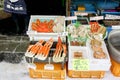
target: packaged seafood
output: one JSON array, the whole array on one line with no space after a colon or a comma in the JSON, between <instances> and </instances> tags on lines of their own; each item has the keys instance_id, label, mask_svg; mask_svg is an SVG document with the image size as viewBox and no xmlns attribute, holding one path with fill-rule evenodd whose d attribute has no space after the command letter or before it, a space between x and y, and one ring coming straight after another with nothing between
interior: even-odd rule
<instances>
[{"instance_id":1,"label":"packaged seafood","mask_svg":"<svg viewBox=\"0 0 120 80\"><path fill-rule=\"evenodd\" d=\"M98 39L102 39L100 40L104 39L103 40L107 38L108 34L108 33L105 26L101 25L97 22L90 22L90 25L88 30L87 35L89 39L95 39L93 38Z\"/></svg>"},{"instance_id":2,"label":"packaged seafood","mask_svg":"<svg viewBox=\"0 0 120 80\"><path fill-rule=\"evenodd\" d=\"M76 23L69 24L67 27L68 39L68 43L72 46L85 46L86 45L87 35L87 29L89 25L81 25L81 24L76 22Z\"/></svg>"}]
</instances>

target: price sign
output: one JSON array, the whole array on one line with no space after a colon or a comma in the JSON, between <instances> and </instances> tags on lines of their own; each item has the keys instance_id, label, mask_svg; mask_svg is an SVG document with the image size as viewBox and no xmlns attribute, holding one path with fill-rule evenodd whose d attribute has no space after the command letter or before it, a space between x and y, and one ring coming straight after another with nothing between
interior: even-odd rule
<instances>
[{"instance_id":1,"label":"price sign","mask_svg":"<svg viewBox=\"0 0 120 80\"><path fill-rule=\"evenodd\" d=\"M84 70L89 70L89 62L90 64L89 59L73 59L72 66L73 66L73 70L79 70L83 71Z\"/></svg>"},{"instance_id":2,"label":"price sign","mask_svg":"<svg viewBox=\"0 0 120 80\"><path fill-rule=\"evenodd\" d=\"M95 20L93 21L103 20L104 19L103 16L97 16L93 17L90 17L90 21Z\"/></svg>"},{"instance_id":3,"label":"price sign","mask_svg":"<svg viewBox=\"0 0 120 80\"><path fill-rule=\"evenodd\" d=\"M77 16L72 16L70 17L66 17L65 20L77 20Z\"/></svg>"},{"instance_id":4,"label":"price sign","mask_svg":"<svg viewBox=\"0 0 120 80\"><path fill-rule=\"evenodd\" d=\"M44 67L45 70L54 70L54 65L52 64L46 64Z\"/></svg>"},{"instance_id":5,"label":"price sign","mask_svg":"<svg viewBox=\"0 0 120 80\"><path fill-rule=\"evenodd\" d=\"M89 13L81 12L74 12L75 16L87 16L88 14Z\"/></svg>"},{"instance_id":6,"label":"price sign","mask_svg":"<svg viewBox=\"0 0 120 80\"><path fill-rule=\"evenodd\" d=\"M26 66L29 68L31 68L35 70L36 69L36 65L34 63L30 63Z\"/></svg>"},{"instance_id":7,"label":"price sign","mask_svg":"<svg viewBox=\"0 0 120 80\"><path fill-rule=\"evenodd\" d=\"M120 16L116 15L112 15L106 14L105 20L106 19L120 19Z\"/></svg>"},{"instance_id":8,"label":"price sign","mask_svg":"<svg viewBox=\"0 0 120 80\"><path fill-rule=\"evenodd\" d=\"M118 25L114 26L116 25L112 26L112 29L120 29L120 25Z\"/></svg>"},{"instance_id":9,"label":"price sign","mask_svg":"<svg viewBox=\"0 0 120 80\"><path fill-rule=\"evenodd\" d=\"M63 31L62 36L67 36L68 34L68 32L64 32Z\"/></svg>"}]
</instances>

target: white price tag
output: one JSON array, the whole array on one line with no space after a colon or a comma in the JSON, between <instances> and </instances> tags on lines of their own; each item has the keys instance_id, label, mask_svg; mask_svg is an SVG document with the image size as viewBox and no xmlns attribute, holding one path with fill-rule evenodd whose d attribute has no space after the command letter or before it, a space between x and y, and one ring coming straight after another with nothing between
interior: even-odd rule
<instances>
[{"instance_id":1,"label":"white price tag","mask_svg":"<svg viewBox=\"0 0 120 80\"><path fill-rule=\"evenodd\" d=\"M58 33L58 36L64 36L68 35L68 32L64 32L62 33Z\"/></svg>"},{"instance_id":2,"label":"white price tag","mask_svg":"<svg viewBox=\"0 0 120 80\"><path fill-rule=\"evenodd\" d=\"M95 21L102 20L103 20L103 16L97 16L93 17L90 17L90 21L95 20Z\"/></svg>"},{"instance_id":3,"label":"white price tag","mask_svg":"<svg viewBox=\"0 0 120 80\"><path fill-rule=\"evenodd\" d=\"M112 15L106 14L105 20L106 19L120 19L120 16L116 15Z\"/></svg>"},{"instance_id":4,"label":"white price tag","mask_svg":"<svg viewBox=\"0 0 120 80\"><path fill-rule=\"evenodd\" d=\"M46 64L44 67L45 70L54 70L54 65L52 64Z\"/></svg>"},{"instance_id":5,"label":"white price tag","mask_svg":"<svg viewBox=\"0 0 120 80\"><path fill-rule=\"evenodd\" d=\"M27 67L30 68L34 69L35 70L36 69L36 65L33 63L29 63Z\"/></svg>"},{"instance_id":6,"label":"white price tag","mask_svg":"<svg viewBox=\"0 0 120 80\"><path fill-rule=\"evenodd\" d=\"M77 16L69 16L71 17L66 17L65 20L77 20Z\"/></svg>"},{"instance_id":7,"label":"white price tag","mask_svg":"<svg viewBox=\"0 0 120 80\"><path fill-rule=\"evenodd\" d=\"M87 16L88 14L89 13L81 12L74 12L74 15L77 16Z\"/></svg>"},{"instance_id":8,"label":"white price tag","mask_svg":"<svg viewBox=\"0 0 120 80\"><path fill-rule=\"evenodd\" d=\"M120 29L120 25L116 25L118 26L112 26L112 29Z\"/></svg>"},{"instance_id":9,"label":"white price tag","mask_svg":"<svg viewBox=\"0 0 120 80\"><path fill-rule=\"evenodd\" d=\"M62 33L58 33L58 37L63 35L62 34Z\"/></svg>"},{"instance_id":10,"label":"white price tag","mask_svg":"<svg viewBox=\"0 0 120 80\"><path fill-rule=\"evenodd\" d=\"M67 36L68 34L68 32L64 32L63 31L62 36Z\"/></svg>"}]
</instances>

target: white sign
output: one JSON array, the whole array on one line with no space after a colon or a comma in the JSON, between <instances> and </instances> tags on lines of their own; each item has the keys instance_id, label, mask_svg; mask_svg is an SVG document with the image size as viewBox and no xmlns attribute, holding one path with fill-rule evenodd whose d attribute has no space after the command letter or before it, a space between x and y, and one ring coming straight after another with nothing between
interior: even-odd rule
<instances>
[{"instance_id":1,"label":"white sign","mask_svg":"<svg viewBox=\"0 0 120 80\"><path fill-rule=\"evenodd\" d=\"M45 70L54 70L54 65L52 64L46 64L44 67Z\"/></svg>"},{"instance_id":2,"label":"white sign","mask_svg":"<svg viewBox=\"0 0 120 80\"><path fill-rule=\"evenodd\" d=\"M102 20L103 20L103 16L97 16L93 17L90 17L90 21L95 20L95 21Z\"/></svg>"},{"instance_id":3,"label":"white sign","mask_svg":"<svg viewBox=\"0 0 120 80\"><path fill-rule=\"evenodd\" d=\"M74 12L74 15L77 16L87 16L88 14L89 13L81 12Z\"/></svg>"},{"instance_id":4,"label":"white sign","mask_svg":"<svg viewBox=\"0 0 120 80\"><path fill-rule=\"evenodd\" d=\"M112 29L120 29L120 25L116 25L118 26L112 26Z\"/></svg>"},{"instance_id":5,"label":"white sign","mask_svg":"<svg viewBox=\"0 0 120 80\"><path fill-rule=\"evenodd\" d=\"M112 15L106 14L105 20L106 19L120 19L120 16L116 15Z\"/></svg>"},{"instance_id":6,"label":"white sign","mask_svg":"<svg viewBox=\"0 0 120 80\"><path fill-rule=\"evenodd\" d=\"M69 16L71 17L66 17L65 20L77 20L77 16Z\"/></svg>"}]
</instances>

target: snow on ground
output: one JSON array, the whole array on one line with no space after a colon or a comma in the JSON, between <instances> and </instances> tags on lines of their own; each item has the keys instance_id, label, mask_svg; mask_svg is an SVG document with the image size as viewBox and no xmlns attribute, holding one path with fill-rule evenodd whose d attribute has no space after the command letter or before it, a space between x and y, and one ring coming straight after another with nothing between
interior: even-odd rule
<instances>
[{"instance_id":1,"label":"snow on ground","mask_svg":"<svg viewBox=\"0 0 120 80\"><path fill-rule=\"evenodd\" d=\"M29 75L27 67L26 68L24 63L15 64L9 63L3 61L3 62L0 63L0 80L22 80L20 79L25 77L28 78L30 77L27 75ZM23 80L27 80L26 79L23 79ZM27 79L28 80L29 80L31 79Z\"/></svg>"}]
</instances>

